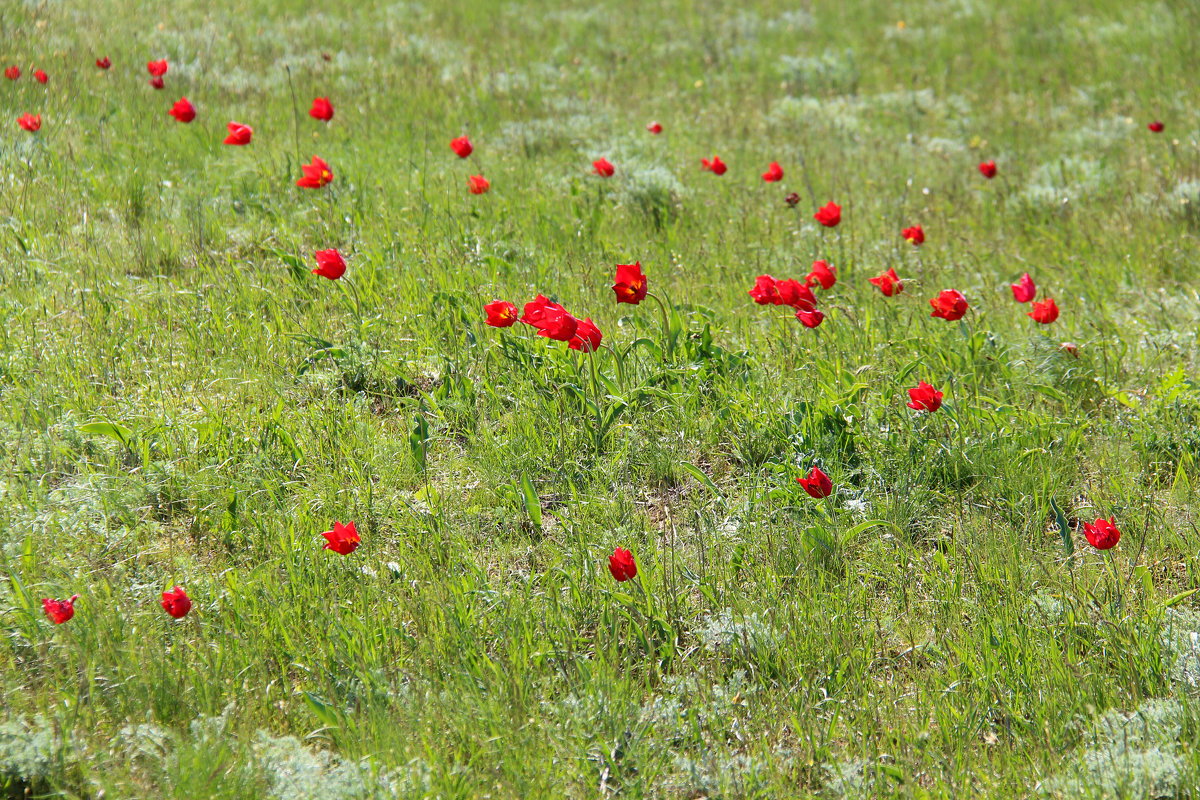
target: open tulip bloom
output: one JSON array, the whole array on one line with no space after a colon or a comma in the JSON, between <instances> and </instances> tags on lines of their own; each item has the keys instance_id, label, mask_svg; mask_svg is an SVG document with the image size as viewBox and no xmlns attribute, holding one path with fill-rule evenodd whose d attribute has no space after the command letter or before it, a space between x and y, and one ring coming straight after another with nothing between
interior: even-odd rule
<instances>
[{"instance_id":1,"label":"open tulip bloom","mask_svg":"<svg viewBox=\"0 0 1200 800\"><path fill-rule=\"evenodd\" d=\"M65 600L60 600L49 598L42 599L43 608L45 615L56 625L60 625L70 620L73 616L75 612L74 607L74 603L80 595L76 594Z\"/></svg>"}]
</instances>

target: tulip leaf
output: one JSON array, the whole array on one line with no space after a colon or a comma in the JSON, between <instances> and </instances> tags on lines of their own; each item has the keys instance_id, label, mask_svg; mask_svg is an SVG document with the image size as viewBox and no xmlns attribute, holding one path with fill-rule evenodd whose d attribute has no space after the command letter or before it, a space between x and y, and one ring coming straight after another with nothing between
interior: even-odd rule
<instances>
[{"instance_id":1,"label":"tulip leaf","mask_svg":"<svg viewBox=\"0 0 1200 800\"><path fill-rule=\"evenodd\" d=\"M324 698L306 691L301 691L306 703L323 724L329 727L334 728L338 727L338 719L336 711Z\"/></svg>"},{"instance_id":2,"label":"tulip leaf","mask_svg":"<svg viewBox=\"0 0 1200 800\"><path fill-rule=\"evenodd\" d=\"M539 497L533 484L527 473L522 472L520 476L521 491L523 498L526 510L532 522L536 528L541 528L542 524L542 511Z\"/></svg>"},{"instance_id":3,"label":"tulip leaf","mask_svg":"<svg viewBox=\"0 0 1200 800\"><path fill-rule=\"evenodd\" d=\"M688 462L681 462L679 466L682 469L704 485L717 500L723 505L727 504L725 499L720 491L713 481L702 471L694 465Z\"/></svg>"},{"instance_id":4,"label":"tulip leaf","mask_svg":"<svg viewBox=\"0 0 1200 800\"><path fill-rule=\"evenodd\" d=\"M426 470L427 458L427 446L429 435L428 423L424 416L418 413L415 417L415 426L409 438L409 443L414 459L422 471Z\"/></svg>"},{"instance_id":5,"label":"tulip leaf","mask_svg":"<svg viewBox=\"0 0 1200 800\"><path fill-rule=\"evenodd\" d=\"M1173 607L1188 598L1200 591L1200 588L1194 588L1175 595L1167 600L1164 604L1164 608L1168 608Z\"/></svg>"},{"instance_id":6,"label":"tulip leaf","mask_svg":"<svg viewBox=\"0 0 1200 800\"><path fill-rule=\"evenodd\" d=\"M1073 554L1074 550L1074 544L1070 528L1063 513L1053 498L1050 498L1050 504L1055 516L1065 551L1068 556Z\"/></svg>"},{"instance_id":7,"label":"tulip leaf","mask_svg":"<svg viewBox=\"0 0 1200 800\"><path fill-rule=\"evenodd\" d=\"M77 429L80 433L97 436L105 436L116 440L127 447L131 447L134 439L134 434L132 430L116 423L110 422L91 422L79 425Z\"/></svg>"}]
</instances>

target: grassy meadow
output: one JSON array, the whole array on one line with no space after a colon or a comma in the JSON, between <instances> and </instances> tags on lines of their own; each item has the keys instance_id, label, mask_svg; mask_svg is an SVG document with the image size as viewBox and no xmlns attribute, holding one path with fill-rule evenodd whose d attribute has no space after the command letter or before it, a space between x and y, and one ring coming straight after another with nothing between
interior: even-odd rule
<instances>
[{"instance_id":1,"label":"grassy meadow","mask_svg":"<svg viewBox=\"0 0 1200 800\"><path fill-rule=\"evenodd\" d=\"M395 2L12 0L0 5L0 67L21 67L0 94L0 794L72 798L1091 798L1200 798L1200 363L1200 7L1191 2L913 0L672 0ZM485 321L484 304L499 298L521 307L541 292L604 334L596 353ZM824 323L807 329L786 306L756 304L747 293L761 274L804 281L817 258L836 267L837 284L815 290ZM639 262L656 301L618 305L611 287L617 265ZM1062 315L1038 325L1009 288L1027 272ZM322 532L354 520L362 545L347 556L325 549ZM931 318L930 299L953 288L970 304L960 321ZM1123 533L1116 548L1093 549L1082 527L1103 516ZM334 247L349 267L340 281L314 275L314 252ZM335 179L319 191L295 185L313 155L327 161ZM933 414L906 406L919 380L945 393ZM815 500L796 482L816 465L831 478L832 494ZM194 604L181 620L164 613L160 595L179 584ZM618 546L634 554L636 578L614 581L608 560ZM78 596L73 619L54 625L41 599ZM868 279L894 268L904 292L887 298ZM230 120L253 127L249 146L223 145ZM184 125L166 112L186 95L197 115ZM842 222L825 228L812 215L833 200ZM308 115L314 97L331 99L331 122ZM466 134L475 152L460 160L448 143ZM919 223L927 240L915 247L899 231ZM146 63L169 61L158 91ZM720 177L700 165L717 154L729 167ZM25 113L42 117L36 133L17 126ZM467 191L472 174L491 182L485 194Z\"/></svg>"}]
</instances>

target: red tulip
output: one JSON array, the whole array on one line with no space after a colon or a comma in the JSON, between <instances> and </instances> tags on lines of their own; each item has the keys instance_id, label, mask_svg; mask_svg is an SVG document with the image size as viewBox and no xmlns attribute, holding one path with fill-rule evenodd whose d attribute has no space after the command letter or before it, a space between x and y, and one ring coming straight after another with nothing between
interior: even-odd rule
<instances>
[{"instance_id":1,"label":"red tulip","mask_svg":"<svg viewBox=\"0 0 1200 800\"><path fill-rule=\"evenodd\" d=\"M933 386L923 381L919 381L918 386L907 390L911 401L906 405L913 409L930 413L936 412L942 404L943 393L935 390Z\"/></svg>"},{"instance_id":2,"label":"red tulip","mask_svg":"<svg viewBox=\"0 0 1200 800\"><path fill-rule=\"evenodd\" d=\"M812 311L816 306L816 299L809 286L793 279L787 279L776 283L776 288L778 299L774 304L790 306L800 311Z\"/></svg>"},{"instance_id":3,"label":"red tulip","mask_svg":"<svg viewBox=\"0 0 1200 800\"><path fill-rule=\"evenodd\" d=\"M229 135L224 139L224 143L228 145L242 146L247 145L251 142L253 131L251 127L231 120L227 125Z\"/></svg>"},{"instance_id":4,"label":"red tulip","mask_svg":"<svg viewBox=\"0 0 1200 800\"><path fill-rule=\"evenodd\" d=\"M297 180L296 185L303 188L319 189L332 182L334 177L330 167L324 160L317 156L313 156L310 164L301 165L303 177Z\"/></svg>"},{"instance_id":5,"label":"red tulip","mask_svg":"<svg viewBox=\"0 0 1200 800\"><path fill-rule=\"evenodd\" d=\"M652 121L645 127L649 132L656 135L661 133L663 129L662 125L656 121Z\"/></svg>"},{"instance_id":6,"label":"red tulip","mask_svg":"<svg viewBox=\"0 0 1200 800\"><path fill-rule=\"evenodd\" d=\"M756 285L747 293L753 298L755 303L762 305L779 305L783 302L779 292L776 280L771 275L761 275L756 280Z\"/></svg>"},{"instance_id":7,"label":"red tulip","mask_svg":"<svg viewBox=\"0 0 1200 800\"><path fill-rule=\"evenodd\" d=\"M34 76L37 81L44 84L48 82L48 75L42 69L38 69L34 71Z\"/></svg>"},{"instance_id":8,"label":"red tulip","mask_svg":"<svg viewBox=\"0 0 1200 800\"><path fill-rule=\"evenodd\" d=\"M637 305L647 296L647 277L641 272L640 261L632 265L617 265L614 281L612 288L616 296L616 302Z\"/></svg>"},{"instance_id":9,"label":"red tulip","mask_svg":"<svg viewBox=\"0 0 1200 800\"><path fill-rule=\"evenodd\" d=\"M617 547L609 559L609 569L614 579L620 583L634 578L637 573L636 563L631 552L622 548Z\"/></svg>"},{"instance_id":10,"label":"red tulip","mask_svg":"<svg viewBox=\"0 0 1200 800\"><path fill-rule=\"evenodd\" d=\"M822 322L824 318L824 314L818 310L807 310L801 309L796 312L795 317L801 324L810 329L818 327Z\"/></svg>"},{"instance_id":11,"label":"red tulip","mask_svg":"<svg viewBox=\"0 0 1200 800\"><path fill-rule=\"evenodd\" d=\"M1165 127L1163 122L1157 120L1148 124L1148 128L1151 132L1158 133L1162 132Z\"/></svg>"},{"instance_id":12,"label":"red tulip","mask_svg":"<svg viewBox=\"0 0 1200 800\"><path fill-rule=\"evenodd\" d=\"M106 56L99 59L97 59L95 63L98 68L102 70L108 70L111 66L111 60Z\"/></svg>"},{"instance_id":13,"label":"red tulip","mask_svg":"<svg viewBox=\"0 0 1200 800\"><path fill-rule=\"evenodd\" d=\"M1028 316L1040 324L1049 324L1054 322L1059 316L1059 309L1053 299L1045 299L1045 300L1033 303L1032 311L1028 313Z\"/></svg>"},{"instance_id":14,"label":"red tulip","mask_svg":"<svg viewBox=\"0 0 1200 800\"><path fill-rule=\"evenodd\" d=\"M701 159L702 167L719 176L724 174L727 170L727 166L718 156L714 155L712 159Z\"/></svg>"},{"instance_id":15,"label":"red tulip","mask_svg":"<svg viewBox=\"0 0 1200 800\"><path fill-rule=\"evenodd\" d=\"M313 100L309 113L312 118L328 122L334 117L334 109L328 97L318 97Z\"/></svg>"},{"instance_id":16,"label":"red tulip","mask_svg":"<svg viewBox=\"0 0 1200 800\"><path fill-rule=\"evenodd\" d=\"M462 136L451 140L450 147L457 156L464 159L471 155L474 147L467 136Z\"/></svg>"},{"instance_id":17,"label":"red tulip","mask_svg":"<svg viewBox=\"0 0 1200 800\"><path fill-rule=\"evenodd\" d=\"M471 194L479 195L487 192L490 188L490 183L486 178L481 175L473 175L468 178L469 190Z\"/></svg>"},{"instance_id":18,"label":"red tulip","mask_svg":"<svg viewBox=\"0 0 1200 800\"><path fill-rule=\"evenodd\" d=\"M360 537L357 532L353 521L343 525L335 520L332 531L323 532L321 535L326 538L327 542L323 549L329 549L341 555L349 555L360 545Z\"/></svg>"},{"instance_id":19,"label":"red tulip","mask_svg":"<svg viewBox=\"0 0 1200 800\"><path fill-rule=\"evenodd\" d=\"M1121 532L1114 524L1112 518L1108 520L1099 517L1094 524L1084 524L1084 533L1090 545L1099 550L1109 550L1117 544L1121 536Z\"/></svg>"},{"instance_id":20,"label":"red tulip","mask_svg":"<svg viewBox=\"0 0 1200 800\"><path fill-rule=\"evenodd\" d=\"M347 266L343 258L335 247L327 250L317 251L313 253L318 265L311 273L331 280L338 280L345 274Z\"/></svg>"},{"instance_id":21,"label":"red tulip","mask_svg":"<svg viewBox=\"0 0 1200 800\"><path fill-rule=\"evenodd\" d=\"M163 89L165 85L163 78L159 77L155 77L150 80L149 83L154 89L159 90Z\"/></svg>"},{"instance_id":22,"label":"red tulip","mask_svg":"<svg viewBox=\"0 0 1200 800\"><path fill-rule=\"evenodd\" d=\"M931 316L945 319L949 321L955 321L961 319L966 313L969 306L964 296L956 290L942 290L937 297L930 300L930 304L933 308Z\"/></svg>"},{"instance_id":23,"label":"red tulip","mask_svg":"<svg viewBox=\"0 0 1200 800\"><path fill-rule=\"evenodd\" d=\"M152 61L147 63L148 72L154 77L161 77L168 71L168 61L164 59L159 61Z\"/></svg>"},{"instance_id":24,"label":"red tulip","mask_svg":"<svg viewBox=\"0 0 1200 800\"><path fill-rule=\"evenodd\" d=\"M817 260L812 264L812 269L806 279L807 286L811 286L818 282L823 290L829 290L836 282L836 270L823 260Z\"/></svg>"},{"instance_id":25,"label":"red tulip","mask_svg":"<svg viewBox=\"0 0 1200 800\"><path fill-rule=\"evenodd\" d=\"M510 327L518 321L518 310L511 302L497 300L483 306L487 315L486 324L493 327L503 328Z\"/></svg>"},{"instance_id":26,"label":"red tulip","mask_svg":"<svg viewBox=\"0 0 1200 800\"><path fill-rule=\"evenodd\" d=\"M1024 273L1017 283L1011 285L1011 289L1015 300L1020 303L1027 303L1033 300L1036 295L1036 287L1032 279L1028 273Z\"/></svg>"},{"instance_id":27,"label":"red tulip","mask_svg":"<svg viewBox=\"0 0 1200 800\"><path fill-rule=\"evenodd\" d=\"M801 199L797 192L790 192L785 198L785 202L789 207L794 208L798 205Z\"/></svg>"},{"instance_id":28,"label":"red tulip","mask_svg":"<svg viewBox=\"0 0 1200 800\"><path fill-rule=\"evenodd\" d=\"M902 229L902 235L911 245L918 246L924 243L925 237L922 227L919 225Z\"/></svg>"},{"instance_id":29,"label":"red tulip","mask_svg":"<svg viewBox=\"0 0 1200 800\"><path fill-rule=\"evenodd\" d=\"M572 316L560 305L539 294L534 300L524 304L524 314L519 320L538 329L538 335L557 341L569 341L574 337L580 322Z\"/></svg>"},{"instance_id":30,"label":"red tulip","mask_svg":"<svg viewBox=\"0 0 1200 800\"><path fill-rule=\"evenodd\" d=\"M171 591L162 593L162 599L161 603L164 610L173 618L179 619L187 615L191 609L192 603L190 599L183 588L175 585Z\"/></svg>"},{"instance_id":31,"label":"red tulip","mask_svg":"<svg viewBox=\"0 0 1200 800\"><path fill-rule=\"evenodd\" d=\"M831 201L814 214L814 219L822 225L826 227L836 227L839 223L841 218L840 213L841 207Z\"/></svg>"},{"instance_id":32,"label":"red tulip","mask_svg":"<svg viewBox=\"0 0 1200 800\"><path fill-rule=\"evenodd\" d=\"M978 166L979 171L985 178L990 179L994 178L997 173L997 168L995 162L991 160L980 163Z\"/></svg>"},{"instance_id":33,"label":"red tulip","mask_svg":"<svg viewBox=\"0 0 1200 800\"><path fill-rule=\"evenodd\" d=\"M15 81L20 78L21 72L20 68L15 65L5 69L4 74L7 79Z\"/></svg>"},{"instance_id":34,"label":"red tulip","mask_svg":"<svg viewBox=\"0 0 1200 800\"><path fill-rule=\"evenodd\" d=\"M593 167L595 174L605 177L611 177L614 173L615 169L612 163L605 158L602 157L593 162Z\"/></svg>"},{"instance_id":35,"label":"red tulip","mask_svg":"<svg viewBox=\"0 0 1200 800\"><path fill-rule=\"evenodd\" d=\"M73 605L80 595L76 594L66 600L59 600L46 598L42 600L44 612L49 619L56 625L60 625L70 620L74 614L74 609Z\"/></svg>"},{"instance_id":36,"label":"red tulip","mask_svg":"<svg viewBox=\"0 0 1200 800\"><path fill-rule=\"evenodd\" d=\"M576 331L569 344L569 348L586 352L595 352L601 344L602 338L601 332L590 319L590 317L578 322Z\"/></svg>"},{"instance_id":37,"label":"red tulip","mask_svg":"<svg viewBox=\"0 0 1200 800\"><path fill-rule=\"evenodd\" d=\"M822 470L814 465L807 477L797 477L796 482L812 497L816 499L821 499L829 496L832 492L832 483L829 477Z\"/></svg>"},{"instance_id":38,"label":"red tulip","mask_svg":"<svg viewBox=\"0 0 1200 800\"><path fill-rule=\"evenodd\" d=\"M173 106L168 113L181 123L189 123L194 120L196 116L196 112L194 107L186 97L181 97Z\"/></svg>"},{"instance_id":39,"label":"red tulip","mask_svg":"<svg viewBox=\"0 0 1200 800\"><path fill-rule=\"evenodd\" d=\"M869 279L869 282L877 286L885 297L891 297L900 293L903 291L903 283L898 277L892 267L887 272Z\"/></svg>"},{"instance_id":40,"label":"red tulip","mask_svg":"<svg viewBox=\"0 0 1200 800\"><path fill-rule=\"evenodd\" d=\"M17 118L18 125L23 129L30 132L35 132L39 130L41 126L41 119L40 115L32 115L27 113Z\"/></svg>"},{"instance_id":41,"label":"red tulip","mask_svg":"<svg viewBox=\"0 0 1200 800\"><path fill-rule=\"evenodd\" d=\"M782 180L784 174L782 169L777 162L771 162L766 172L763 173L762 178L765 182L777 182Z\"/></svg>"}]
</instances>

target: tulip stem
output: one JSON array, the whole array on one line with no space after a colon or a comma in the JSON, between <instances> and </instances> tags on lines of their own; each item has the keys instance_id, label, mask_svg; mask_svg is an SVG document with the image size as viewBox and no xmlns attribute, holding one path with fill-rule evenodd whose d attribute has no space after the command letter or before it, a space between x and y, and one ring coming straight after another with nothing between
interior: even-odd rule
<instances>
[{"instance_id":1,"label":"tulip stem","mask_svg":"<svg viewBox=\"0 0 1200 800\"><path fill-rule=\"evenodd\" d=\"M658 305L661 313L663 326L663 359L666 363L668 351L673 353L673 346L671 341L669 316L664 303L657 295L648 292L647 296L653 298Z\"/></svg>"}]
</instances>

